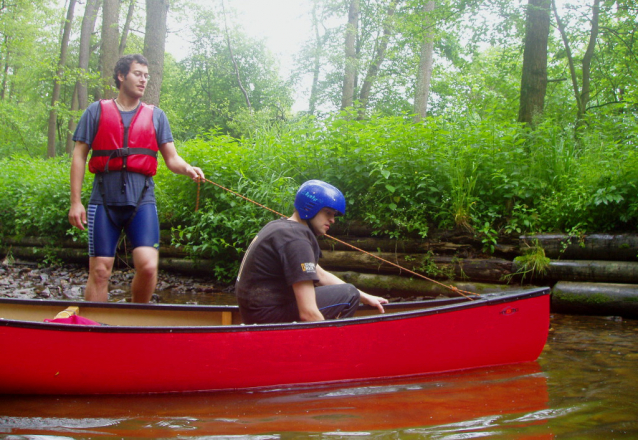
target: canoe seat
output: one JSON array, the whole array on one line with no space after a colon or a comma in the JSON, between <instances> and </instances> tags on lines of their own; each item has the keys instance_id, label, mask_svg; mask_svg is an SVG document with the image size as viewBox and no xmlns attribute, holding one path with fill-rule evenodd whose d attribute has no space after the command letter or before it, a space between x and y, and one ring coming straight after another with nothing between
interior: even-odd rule
<instances>
[{"instance_id":1,"label":"canoe seat","mask_svg":"<svg viewBox=\"0 0 638 440\"><path fill-rule=\"evenodd\" d=\"M69 306L64 310L60 312L56 315L54 319L64 318L68 318L74 315L78 315L79 313L79 307L77 306Z\"/></svg>"}]
</instances>

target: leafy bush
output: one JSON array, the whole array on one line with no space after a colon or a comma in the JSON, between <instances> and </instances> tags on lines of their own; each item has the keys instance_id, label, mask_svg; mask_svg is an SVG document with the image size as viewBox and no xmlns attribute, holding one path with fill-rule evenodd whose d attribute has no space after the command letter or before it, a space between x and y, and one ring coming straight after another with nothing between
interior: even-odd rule
<instances>
[{"instance_id":1,"label":"leafy bush","mask_svg":"<svg viewBox=\"0 0 638 440\"><path fill-rule=\"evenodd\" d=\"M418 124L408 117L373 117L363 122L346 112L321 120L306 117L283 125L259 127L254 137L238 140L212 131L178 146L179 154L189 162L202 168L211 182L202 183L199 189L190 179L173 174L161 164L155 180L161 226L173 229L174 243L187 249L193 256L205 255L217 261L217 277L230 280L235 275L240 257L254 235L267 222L279 216L242 198L237 193L287 216L292 213L294 196L299 184L309 179L322 179L340 188L347 198L347 215L342 221L355 221L370 226L375 234L391 237L426 237L433 228L461 228L474 234L490 253L498 235L550 231L593 231L632 230L638 222L638 125L632 117L617 114L592 119L575 134L573 128L550 120L542 121L533 132L517 124L472 115L450 118L430 118ZM33 234L56 237L75 233L67 223L69 161L65 159L44 160L15 156L0 161L0 208L0 235ZM83 198L88 199L91 175L87 175Z\"/></svg>"}]
</instances>

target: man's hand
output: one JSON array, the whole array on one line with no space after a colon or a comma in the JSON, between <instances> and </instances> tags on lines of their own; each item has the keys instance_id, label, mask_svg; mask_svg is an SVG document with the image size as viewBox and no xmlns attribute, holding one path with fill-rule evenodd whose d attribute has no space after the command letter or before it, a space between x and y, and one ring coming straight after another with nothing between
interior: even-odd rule
<instances>
[{"instance_id":1,"label":"man's hand","mask_svg":"<svg viewBox=\"0 0 638 440\"><path fill-rule=\"evenodd\" d=\"M186 175L190 177L193 181L197 182L198 181L203 181L205 180L205 176L202 170L198 167L194 167L189 165L186 170Z\"/></svg>"},{"instance_id":2,"label":"man's hand","mask_svg":"<svg viewBox=\"0 0 638 440\"><path fill-rule=\"evenodd\" d=\"M378 309L380 313L384 313L383 304L387 304L389 301L386 299L381 297L370 295L360 291L360 301L364 304L374 307Z\"/></svg>"},{"instance_id":3,"label":"man's hand","mask_svg":"<svg viewBox=\"0 0 638 440\"><path fill-rule=\"evenodd\" d=\"M82 230L85 230L85 226L83 226L87 224L86 212L85 208L82 203L72 203L69 212L68 216L70 224Z\"/></svg>"}]
</instances>

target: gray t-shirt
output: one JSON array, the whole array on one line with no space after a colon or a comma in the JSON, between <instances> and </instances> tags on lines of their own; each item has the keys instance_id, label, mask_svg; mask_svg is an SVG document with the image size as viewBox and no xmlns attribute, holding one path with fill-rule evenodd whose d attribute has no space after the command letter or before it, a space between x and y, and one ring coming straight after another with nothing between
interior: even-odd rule
<instances>
[{"instance_id":1,"label":"gray t-shirt","mask_svg":"<svg viewBox=\"0 0 638 440\"><path fill-rule=\"evenodd\" d=\"M100 205L104 203L101 193L103 190L108 206L136 206L146 184L147 176L139 173L115 171L107 173L102 173L94 179L92 193L88 204ZM90 147L97 133L101 111L100 102L96 101L89 105L79 121L72 140L87 143ZM174 142L166 114L160 109L154 106L153 113L153 121L156 132L156 138L159 146L165 143ZM152 177L148 177L149 187L140 204L155 204L154 183ZM137 109L128 112L120 111L125 128L129 126ZM102 177L102 190L98 181Z\"/></svg>"}]
</instances>

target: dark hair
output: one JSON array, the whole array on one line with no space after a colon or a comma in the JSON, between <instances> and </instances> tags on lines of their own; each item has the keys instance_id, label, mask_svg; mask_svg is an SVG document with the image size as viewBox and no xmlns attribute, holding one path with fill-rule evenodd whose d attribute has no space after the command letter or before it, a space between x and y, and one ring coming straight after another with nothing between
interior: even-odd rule
<instances>
[{"instance_id":1,"label":"dark hair","mask_svg":"<svg viewBox=\"0 0 638 440\"><path fill-rule=\"evenodd\" d=\"M134 54L130 55L127 55L120 58L115 65L113 77L115 82L116 88L119 90L121 83L117 75L122 74L125 78L130 71L130 67L133 61L137 62L139 64L143 65L148 66L148 61L143 55L139 54Z\"/></svg>"}]
</instances>

